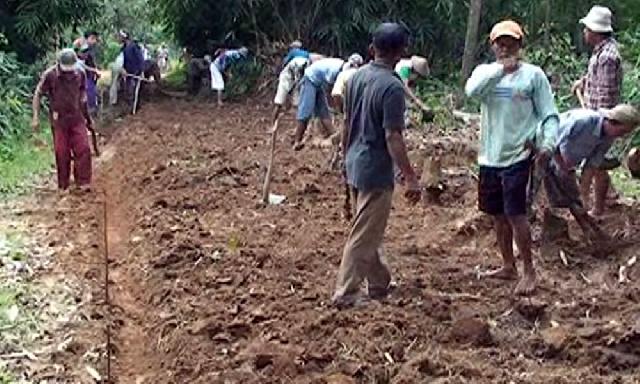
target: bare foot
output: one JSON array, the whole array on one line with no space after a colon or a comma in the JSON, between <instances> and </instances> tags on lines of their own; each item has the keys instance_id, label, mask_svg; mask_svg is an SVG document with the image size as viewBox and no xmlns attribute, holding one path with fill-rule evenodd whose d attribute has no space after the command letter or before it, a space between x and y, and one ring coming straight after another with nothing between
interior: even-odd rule
<instances>
[{"instance_id":1,"label":"bare foot","mask_svg":"<svg viewBox=\"0 0 640 384\"><path fill-rule=\"evenodd\" d=\"M535 291L536 287L536 277L534 272L525 273L517 285L515 289L515 295L530 295Z\"/></svg>"},{"instance_id":2,"label":"bare foot","mask_svg":"<svg viewBox=\"0 0 640 384\"><path fill-rule=\"evenodd\" d=\"M494 270L480 273L480 277L485 278L492 278L504 280L513 280L518 277L517 270L514 265L513 267L504 267Z\"/></svg>"}]
</instances>

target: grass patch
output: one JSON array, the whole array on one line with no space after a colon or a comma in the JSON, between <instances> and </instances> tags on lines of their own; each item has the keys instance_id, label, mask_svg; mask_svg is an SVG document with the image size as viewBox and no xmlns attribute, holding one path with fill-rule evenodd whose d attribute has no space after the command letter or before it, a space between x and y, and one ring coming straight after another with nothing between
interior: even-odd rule
<instances>
[{"instance_id":1,"label":"grass patch","mask_svg":"<svg viewBox=\"0 0 640 384\"><path fill-rule=\"evenodd\" d=\"M9 373L2 370L2 368L0 368L0 384L11 384L16 382L14 376Z\"/></svg>"},{"instance_id":2,"label":"grass patch","mask_svg":"<svg viewBox=\"0 0 640 384\"><path fill-rule=\"evenodd\" d=\"M19 192L24 185L26 181L38 175L40 175L50 170L53 164L53 156L51 146L51 140L48 126L44 126L41 131L40 138L50 144L45 148L38 148L30 137L10 137L5 139L0 143L1 147L0 154L0 194L6 194Z\"/></svg>"},{"instance_id":3,"label":"grass patch","mask_svg":"<svg viewBox=\"0 0 640 384\"><path fill-rule=\"evenodd\" d=\"M10 325L8 317L7 312L10 308L17 304L18 293L14 290L8 287L0 287L0 328Z\"/></svg>"},{"instance_id":4,"label":"grass patch","mask_svg":"<svg viewBox=\"0 0 640 384\"><path fill-rule=\"evenodd\" d=\"M181 60L170 61L169 69L167 73L163 78L163 82L167 87L177 89L181 89L186 86L187 74L187 65Z\"/></svg>"},{"instance_id":5,"label":"grass patch","mask_svg":"<svg viewBox=\"0 0 640 384\"><path fill-rule=\"evenodd\" d=\"M616 189L625 197L636 199L640 199L640 180L634 178L630 175L629 171L623 168L619 168L611 172L612 181Z\"/></svg>"}]
</instances>

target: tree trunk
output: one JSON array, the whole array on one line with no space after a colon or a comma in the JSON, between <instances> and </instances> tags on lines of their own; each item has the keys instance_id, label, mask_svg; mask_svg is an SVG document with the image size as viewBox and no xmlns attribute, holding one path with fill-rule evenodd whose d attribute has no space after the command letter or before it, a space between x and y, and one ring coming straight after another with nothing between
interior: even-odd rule
<instances>
[{"instance_id":1,"label":"tree trunk","mask_svg":"<svg viewBox=\"0 0 640 384\"><path fill-rule=\"evenodd\" d=\"M470 75L472 71L475 59L475 56L477 48L478 36L481 12L482 8L482 0L471 0L469 6L469 13L463 58L461 82L464 84Z\"/></svg>"},{"instance_id":2,"label":"tree trunk","mask_svg":"<svg viewBox=\"0 0 640 384\"><path fill-rule=\"evenodd\" d=\"M551 30L552 7L552 0L546 0L544 3L545 8L545 12L544 31L544 42L546 47L549 48L551 44L550 34Z\"/></svg>"}]
</instances>

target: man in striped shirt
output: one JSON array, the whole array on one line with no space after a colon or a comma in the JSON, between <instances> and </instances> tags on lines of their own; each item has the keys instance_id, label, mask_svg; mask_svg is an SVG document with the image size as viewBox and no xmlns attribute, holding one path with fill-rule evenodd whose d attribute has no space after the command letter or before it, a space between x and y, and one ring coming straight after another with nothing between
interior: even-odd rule
<instances>
[{"instance_id":1,"label":"man in striped shirt","mask_svg":"<svg viewBox=\"0 0 640 384\"><path fill-rule=\"evenodd\" d=\"M596 110L604 108L609 109L614 107L620 103L621 99L622 77L622 62L617 43L613 37L612 14L608 7L594 6L586 17L579 21L584 25L584 38L586 43L594 49L589 62L588 73L574 84L574 92L581 91L584 96L584 107L589 109ZM581 179L581 191L583 203L589 206L591 185L594 184L595 197L593 207L592 214L598 216L603 214L606 198L611 182L608 171L620 164L610 156L606 158L590 158L586 160ZM611 147L611 143L609 143L606 151Z\"/></svg>"}]
</instances>

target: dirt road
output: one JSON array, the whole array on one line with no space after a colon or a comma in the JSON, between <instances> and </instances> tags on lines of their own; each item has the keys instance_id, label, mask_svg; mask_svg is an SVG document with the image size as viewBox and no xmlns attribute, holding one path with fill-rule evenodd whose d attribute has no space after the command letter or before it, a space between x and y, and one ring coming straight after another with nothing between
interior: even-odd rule
<instances>
[{"instance_id":1,"label":"dirt road","mask_svg":"<svg viewBox=\"0 0 640 384\"><path fill-rule=\"evenodd\" d=\"M281 135L272 192L287 196L283 205L263 207L258 203L268 152L268 108L257 103L230 105L218 110L210 105L167 101L146 105L139 114L119 123L97 169L95 196L69 197L60 202L44 195L41 203L73 209L39 218L51 226L50 239L59 239L52 246L74 242L76 251L61 251L58 256L59 269L82 278L94 293L84 322L78 322L75 346L59 356L70 382L88 381L82 358L90 348L101 358L97 369L104 375L106 367L104 349L106 320L111 318L113 382L131 384L162 383L586 383L639 383L640 371L640 266L628 268L629 282L619 283L618 267L638 252L636 247L609 249L603 257L592 256L579 241L563 241L562 248L567 266L553 249L535 255L542 276L536 299L514 299L511 293L515 283L477 279L477 270L500 264L489 222L475 211L475 180L460 157L444 148L447 186L440 206L407 207L397 195L387 235L386 251L399 287L387 301L341 312L327 306L340 259L346 228L342 215L342 187L338 175L325 171L328 152L309 146L298 154L289 149L289 135ZM638 207L619 206L605 220L619 238L634 239L640 234ZM107 314L101 294L103 285L102 198L107 196L112 314ZM293 121L284 120L287 133L293 132ZM579 232L572 226L572 238L580 240Z\"/></svg>"}]
</instances>

